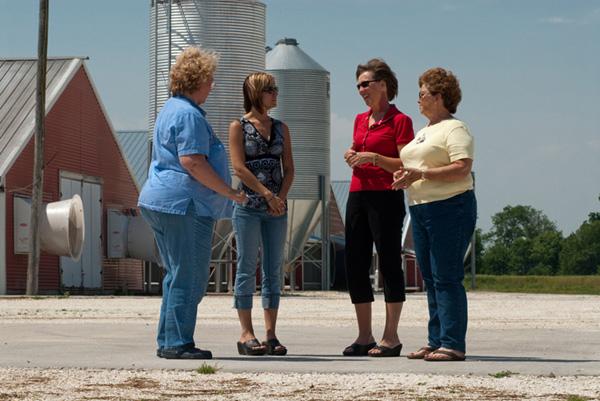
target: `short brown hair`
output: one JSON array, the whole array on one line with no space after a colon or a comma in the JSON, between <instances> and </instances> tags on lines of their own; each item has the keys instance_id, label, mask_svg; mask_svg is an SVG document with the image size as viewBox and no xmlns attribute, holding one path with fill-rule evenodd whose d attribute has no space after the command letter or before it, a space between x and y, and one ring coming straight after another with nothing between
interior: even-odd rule
<instances>
[{"instance_id":1,"label":"short brown hair","mask_svg":"<svg viewBox=\"0 0 600 401\"><path fill-rule=\"evenodd\" d=\"M462 95L458 80L453 73L440 67L436 67L427 70L420 76L418 82L419 88L425 85L432 95L441 94L445 108L452 114L456 112L458 104L461 102Z\"/></svg>"},{"instance_id":2,"label":"short brown hair","mask_svg":"<svg viewBox=\"0 0 600 401\"><path fill-rule=\"evenodd\" d=\"M170 75L170 90L173 95L181 94L195 91L202 83L207 82L212 78L217 67L218 61L218 55L214 52L201 49L197 47L189 47L177 56L175 63L171 68Z\"/></svg>"},{"instance_id":3,"label":"short brown hair","mask_svg":"<svg viewBox=\"0 0 600 401\"><path fill-rule=\"evenodd\" d=\"M369 60L366 64L358 64L356 71L356 79L364 72L369 71L373 73L374 80L382 80L386 82L388 102L396 97L398 92L398 82L395 74L384 60L377 58Z\"/></svg>"},{"instance_id":4,"label":"short brown hair","mask_svg":"<svg viewBox=\"0 0 600 401\"><path fill-rule=\"evenodd\" d=\"M275 86L275 77L269 74L262 72L255 72L247 76L243 84L244 108L246 112L250 112L253 106L255 108L260 112L264 112L264 107L262 97L263 92L266 88Z\"/></svg>"}]
</instances>

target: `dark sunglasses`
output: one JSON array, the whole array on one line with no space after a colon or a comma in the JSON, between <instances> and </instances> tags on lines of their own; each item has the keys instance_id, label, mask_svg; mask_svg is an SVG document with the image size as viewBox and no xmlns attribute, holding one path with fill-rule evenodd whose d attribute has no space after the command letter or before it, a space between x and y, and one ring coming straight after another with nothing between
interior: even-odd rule
<instances>
[{"instance_id":1,"label":"dark sunglasses","mask_svg":"<svg viewBox=\"0 0 600 401\"><path fill-rule=\"evenodd\" d=\"M361 88L366 88L371 84L369 83L380 81L380 79L373 79L375 80L371 80L363 81L357 84L356 86L358 90Z\"/></svg>"},{"instance_id":2,"label":"dark sunglasses","mask_svg":"<svg viewBox=\"0 0 600 401\"><path fill-rule=\"evenodd\" d=\"M263 93L264 92L271 94L274 93L278 93L279 91L279 90L278 86L268 86L263 89Z\"/></svg>"}]
</instances>

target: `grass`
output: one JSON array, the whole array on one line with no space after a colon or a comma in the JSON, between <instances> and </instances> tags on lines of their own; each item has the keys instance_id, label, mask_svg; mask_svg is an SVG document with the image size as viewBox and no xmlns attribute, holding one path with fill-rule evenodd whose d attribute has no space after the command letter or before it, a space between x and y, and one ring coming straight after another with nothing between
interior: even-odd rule
<instances>
[{"instance_id":1,"label":"grass","mask_svg":"<svg viewBox=\"0 0 600 401\"><path fill-rule=\"evenodd\" d=\"M199 374L214 374L220 370L219 366L214 366L204 362L200 367L195 370Z\"/></svg>"},{"instance_id":2,"label":"grass","mask_svg":"<svg viewBox=\"0 0 600 401\"><path fill-rule=\"evenodd\" d=\"M506 370L505 371L501 371L493 374L487 374L490 376L496 378L503 378L518 374L517 372L513 372Z\"/></svg>"},{"instance_id":3,"label":"grass","mask_svg":"<svg viewBox=\"0 0 600 401\"><path fill-rule=\"evenodd\" d=\"M523 293L569 294L577 294L600 295L600 275L576 276L521 276L499 275L476 275L476 291L510 292ZM471 289L471 275L465 277L464 285L466 289Z\"/></svg>"},{"instance_id":4,"label":"grass","mask_svg":"<svg viewBox=\"0 0 600 401\"><path fill-rule=\"evenodd\" d=\"M591 400L590 398L576 395L569 395L566 401L586 401Z\"/></svg>"}]
</instances>

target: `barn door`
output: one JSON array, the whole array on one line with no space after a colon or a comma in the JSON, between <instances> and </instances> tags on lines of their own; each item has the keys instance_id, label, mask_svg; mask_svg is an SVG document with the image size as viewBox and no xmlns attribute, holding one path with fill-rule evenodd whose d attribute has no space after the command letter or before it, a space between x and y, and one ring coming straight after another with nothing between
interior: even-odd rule
<instances>
[{"instance_id":1,"label":"barn door","mask_svg":"<svg viewBox=\"0 0 600 401\"><path fill-rule=\"evenodd\" d=\"M80 260L75 261L68 257L61 257L61 283L64 288L72 287L90 289L100 289L102 285L102 258L101 254L102 246L102 229L101 225L102 213L101 184L93 183L69 178L61 177L60 187L61 191L61 200L69 199L77 193L81 198L83 203L85 224L85 239Z\"/></svg>"}]
</instances>

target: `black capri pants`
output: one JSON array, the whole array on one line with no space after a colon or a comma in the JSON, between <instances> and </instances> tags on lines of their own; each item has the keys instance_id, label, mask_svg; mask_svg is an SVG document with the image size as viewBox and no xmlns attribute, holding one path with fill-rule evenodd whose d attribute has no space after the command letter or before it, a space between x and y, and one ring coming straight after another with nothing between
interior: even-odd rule
<instances>
[{"instance_id":1,"label":"black capri pants","mask_svg":"<svg viewBox=\"0 0 600 401\"><path fill-rule=\"evenodd\" d=\"M345 262L348 287L352 303L365 303L374 301L370 277L373 243L375 244L379 259L379 267L383 278L385 303L404 302L406 298L404 275L401 256L402 240L402 230L405 214L404 196L402 191L385 190L387 191L366 191L350 192L346 208L345 247Z\"/></svg>"}]
</instances>

